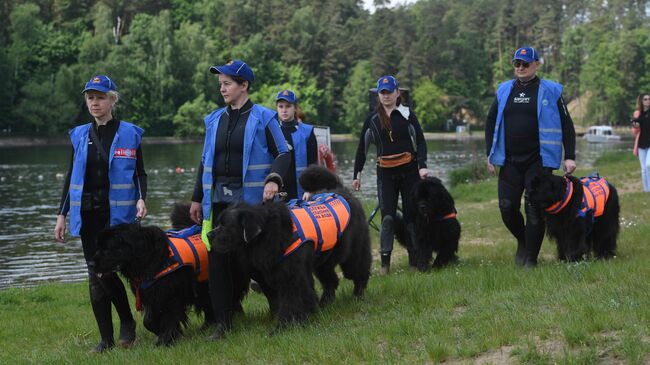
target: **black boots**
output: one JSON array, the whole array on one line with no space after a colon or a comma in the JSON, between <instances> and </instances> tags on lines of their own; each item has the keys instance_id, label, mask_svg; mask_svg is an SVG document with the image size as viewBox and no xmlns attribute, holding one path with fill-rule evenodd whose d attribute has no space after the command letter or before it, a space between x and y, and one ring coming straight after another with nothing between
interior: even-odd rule
<instances>
[{"instance_id":1,"label":"black boots","mask_svg":"<svg viewBox=\"0 0 650 365\"><path fill-rule=\"evenodd\" d=\"M517 248L517 249L515 257L515 264L518 266L524 266L524 265L526 261L527 252L526 250L525 241L519 240L518 239Z\"/></svg>"},{"instance_id":2,"label":"black boots","mask_svg":"<svg viewBox=\"0 0 650 365\"><path fill-rule=\"evenodd\" d=\"M393 248L394 236L394 217L387 215L382 219L382 223L380 233L380 248L381 262L380 275L387 275L390 271L390 261L391 253Z\"/></svg>"},{"instance_id":3,"label":"black boots","mask_svg":"<svg viewBox=\"0 0 650 365\"><path fill-rule=\"evenodd\" d=\"M120 319L120 332L119 345L126 348L131 346L134 342L136 337L136 324L131 313L125 288L117 274L104 274L101 278L92 272L89 278L89 282L91 303L98 326L101 338L100 343L91 351L96 352L103 352L113 347L115 343L114 344L111 302L115 307Z\"/></svg>"}]
</instances>

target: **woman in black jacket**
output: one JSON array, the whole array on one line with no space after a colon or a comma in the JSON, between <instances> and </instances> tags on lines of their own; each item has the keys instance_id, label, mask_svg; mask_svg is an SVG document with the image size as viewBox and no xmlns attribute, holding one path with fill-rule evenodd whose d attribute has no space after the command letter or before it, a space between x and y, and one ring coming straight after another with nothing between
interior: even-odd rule
<instances>
[{"instance_id":1,"label":"woman in black jacket","mask_svg":"<svg viewBox=\"0 0 650 365\"><path fill-rule=\"evenodd\" d=\"M394 237L394 223L399 195L402 194L402 212L411 244L409 250L409 264L415 266L415 238L414 211L409 194L417 181L428 174L426 163L427 154L426 145L421 127L413 111L408 107L402 104L397 80L392 76L383 76L377 80L378 108L367 117L363 127L356 155L352 186L356 191L360 190L361 184L360 173L363 169L369 144L374 143L377 147L377 190L382 219L380 238L381 274L388 274L390 270L390 262Z\"/></svg>"}]
</instances>

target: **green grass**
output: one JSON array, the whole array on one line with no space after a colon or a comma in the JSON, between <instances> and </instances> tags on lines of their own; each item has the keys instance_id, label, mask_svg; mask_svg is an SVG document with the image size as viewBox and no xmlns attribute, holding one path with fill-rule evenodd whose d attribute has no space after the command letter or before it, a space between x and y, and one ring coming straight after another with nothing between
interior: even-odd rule
<instances>
[{"instance_id":1,"label":"green grass","mask_svg":"<svg viewBox=\"0 0 650 365\"><path fill-rule=\"evenodd\" d=\"M350 282L343 280L336 301L313 316L306 325L290 328L275 336L267 336L273 325L264 298L258 294L250 294L244 304L246 314L235 319L235 328L224 341L212 342L205 339L208 334L198 332L199 320L193 316L185 337L172 348L155 348L155 337L141 326L141 314L136 315L139 323L137 345L130 350L116 349L101 355L87 354L99 337L87 297L87 284L50 284L28 289L0 290L0 364L26 363L155 364L169 363L316 364L345 363L460 363L603 364L616 363L643 364L650 362L650 251L649 194L638 193L640 174L634 157L605 155L594 167L620 188L622 209L618 257L607 262L560 263L555 258L554 244L544 241L538 269L526 270L514 266L514 241L501 222L496 201L496 179L492 178L477 184L459 185L453 189L463 229L460 247L461 263L439 271L423 274L408 270L404 250L398 247L391 276L377 276L378 261L374 262L373 273L366 296L362 301L352 298ZM372 230L374 250L377 245L377 234ZM580 170L576 175L588 174L591 170ZM367 201L366 208L370 210L373 204Z\"/></svg>"}]
</instances>

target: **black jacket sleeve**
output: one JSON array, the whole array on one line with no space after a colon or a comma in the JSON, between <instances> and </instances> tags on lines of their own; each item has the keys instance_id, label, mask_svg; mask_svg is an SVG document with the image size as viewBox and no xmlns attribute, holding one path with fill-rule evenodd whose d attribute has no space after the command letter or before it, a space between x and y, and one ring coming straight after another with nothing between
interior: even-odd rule
<instances>
[{"instance_id":1,"label":"black jacket sleeve","mask_svg":"<svg viewBox=\"0 0 650 365\"><path fill-rule=\"evenodd\" d=\"M366 118L360 134L360 138L356 153L355 160L353 179L357 179L359 174L363 169L365 163L366 157L366 152L368 148L366 145L367 142L366 133L369 132L369 126L372 118L372 114Z\"/></svg>"},{"instance_id":2,"label":"black jacket sleeve","mask_svg":"<svg viewBox=\"0 0 650 365\"><path fill-rule=\"evenodd\" d=\"M279 153L277 146L277 144L269 127L267 126L265 130L266 137L267 141L267 145L271 153L275 158L272 164L271 169L269 176L268 181L273 181L277 183L281 188L282 184L282 181L278 181L272 177L276 174L283 179L291 178L287 176L289 172L291 164L291 155L288 153Z\"/></svg>"},{"instance_id":3,"label":"black jacket sleeve","mask_svg":"<svg viewBox=\"0 0 650 365\"><path fill-rule=\"evenodd\" d=\"M147 180L147 176L146 172L144 168L144 164L141 146L139 146L136 152L136 170L135 183L139 190L139 196L141 200L146 200L147 190L148 185Z\"/></svg>"},{"instance_id":4,"label":"black jacket sleeve","mask_svg":"<svg viewBox=\"0 0 650 365\"><path fill-rule=\"evenodd\" d=\"M493 102L489 110L485 123L485 131L486 153L488 157L492 147L494 131L495 131L497 112L498 114L498 101L496 97L495 97Z\"/></svg>"},{"instance_id":5,"label":"black jacket sleeve","mask_svg":"<svg viewBox=\"0 0 650 365\"><path fill-rule=\"evenodd\" d=\"M417 154L418 168L422 169L423 168L427 168L426 162L427 160L427 147L426 143L421 126L414 113L412 112L409 119L411 120L410 124L414 126L415 132L416 141L415 141L417 148Z\"/></svg>"},{"instance_id":6,"label":"black jacket sleeve","mask_svg":"<svg viewBox=\"0 0 650 365\"><path fill-rule=\"evenodd\" d=\"M318 162L318 144L317 139L313 131L313 129L307 141L307 163L308 165L317 164Z\"/></svg>"},{"instance_id":7,"label":"black jacket sleeve","mask_svg":"<svg viewBox=\"0 0 650 365\"><path fill-rule=\"evenodd\" d=\"M69 193L69 189L71 180L71 176L73 164L74 154L74 147L72 149L69 166L68 170L65 177L62 194L59 209L57 215L62 215L66 216L69 211L70 206Z\"/></svg>"},{"instance_id":8,"label":"black jacket sleeve","mask_svg":"<svg viewBox=\"0 0 650 365\"><path fill-rule=\"evenodd\" d=\"M562 135L564 150L564 158L567 159L575 160L575 152L576 138L574 126L565 103L562 97L560 97L557 102L558 110L560 115L562 130Z\"/></svg>"},{"instance_id":9,"label":"black jacket sleeve","mask_svg":"<svg viewBox=\"0 0 650 365\"><path fill-rule=\"evenodd\" d=\"M202 202L203 197L202 178L204 167L202 162L200 162L197 171L198 169L193 193L191 198L192 202Z\"/></svg>"}]
</instances>

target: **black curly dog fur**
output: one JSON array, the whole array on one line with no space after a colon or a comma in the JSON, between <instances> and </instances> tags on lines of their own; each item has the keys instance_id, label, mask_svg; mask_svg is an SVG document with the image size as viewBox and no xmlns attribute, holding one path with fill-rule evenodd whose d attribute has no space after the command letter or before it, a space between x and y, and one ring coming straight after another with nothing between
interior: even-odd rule
<instances>
[{"instance_id":1,"label":"black curly dog fur","mask_svg":"<svg viewBox=\"0 0 650 365\"><path fill-rule=\"evenodd\" d=\"M145 289L141 289L139 293L144 311L144 327L158 336L157 345L172 345L182 334L182 327L186 327L188 322L187 310L193 305L197 312L204 312L205 328L214 322L208 291L208 282L199 283L191 267L186 266L178 269L156 280L154 284ZM94 257L95 271L101 273L118 271L128 279L134 292L140 282L152 280L156 274L162 270L169 254L167 235L160 228L153 226L141 226L137 224L123 224L103 230L99 235L97 243L98 248ZM185 228L189 218L189 205L176 203L172 215L172 225L176 228Z\"/></svg>"},{"instance_id":2,"label":"black curly dog fur","mask_svg":"<svg viewBox=\"0 0 650 365\"><path fill-rule=\"evenodd\" d=\"M616 188L609 183L610 195L605 204L603 215L592 221L591 216L583 217L578 215L583 198L583 190L581 180L569 175L567 177L573 186L573 194L567 206L556 214L550 214L544 210L563 199L567 188L566 180L562 177L545 172L533 177L528 190L531 202L540 206L544 211L544 216L548 227L547 234L557 242L558 259L565 261L577 261L583 259L591 252L599 259L607 259L615 256L619 229L619 199Z\"/></svg>"},{"instance_id":3,"label":"black curly dog fur","mask_svg":"<svg viewBox=\"0 0 650 365\"><path fill-rule=\"evenodd\" d=\"M305 244L282 260L280 258L291 243L292 231L292 222L288 207L283 203L271 202L256 206L237 204L226 209L218 216L215 229L208 234L212 248L218 252L233 252L240 268L239 274L248 276L234 280L236 297L242 298L247 289L247 284L250 277L258 282L269 302L271 311L279 320L274 332L291 323L302 323L316 310L319 303L314 287L313 273L320 280L323 290L320 300L321 306L334 300L339 280L334 268L340 264L343 275L354 282L354 296L362 297L370 277L371 256L370 239L363 209L360 203L347 189L343 188L337 177L326 169L318 167L310 167L301 174L300 183L307 192L331 191L340 195L349 203L351 213L350 222L332 250L316 255L313 244Z\"/></svg>"},{"instance_id":4,"label":"black curly dog fur","mask_svg":"<svg viewBox=\"0 0 650 365\"><path fill-rule=\"evenodd\" d=\"M457 254L461 230L458 220L454 217L445 217L451 213L456 213L454 201L452 197L439 179L434 177L429 177L419 180L413 188L412 195L413 205L416 209L415 215L416 231L416 260L415 264L418 270L423 272L428 270L430 262L434 252L438 253L432 265L433 268L439 268L458 260ZM408 247L405 242L408 238L404 227L403 221L397 220L395 232L399 242Z\"/></svg>"}]
</instances>

